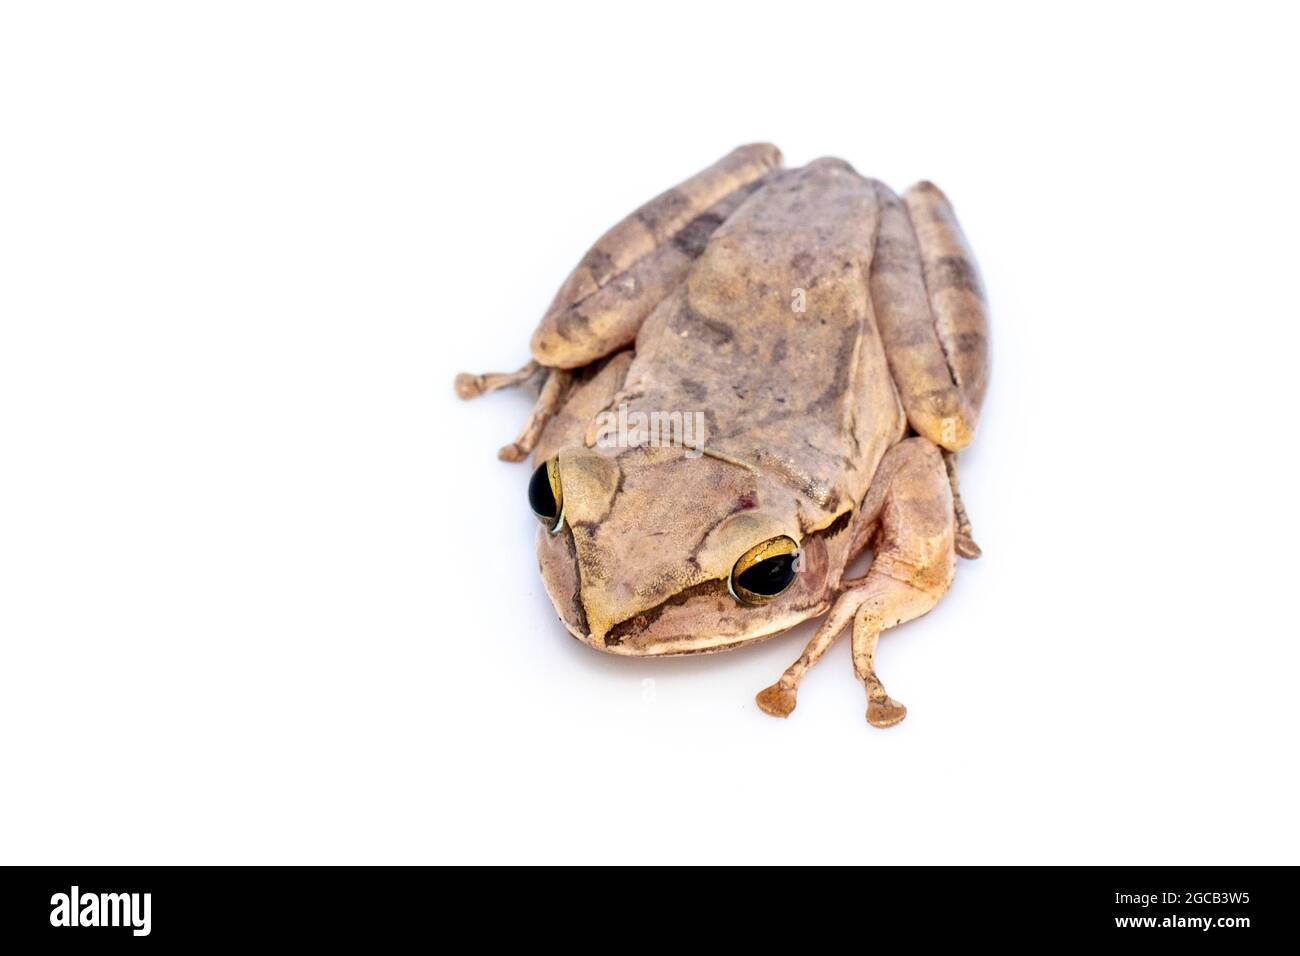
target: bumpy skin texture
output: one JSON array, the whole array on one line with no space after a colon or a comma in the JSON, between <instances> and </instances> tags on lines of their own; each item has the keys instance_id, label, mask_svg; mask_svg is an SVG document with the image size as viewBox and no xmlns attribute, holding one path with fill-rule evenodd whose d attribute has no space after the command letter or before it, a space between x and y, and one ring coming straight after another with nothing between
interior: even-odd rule
<instances>
[{"instance_id":1,"label":"bumpy skin texture","mask_svg":"<svg viewBox=\"0 0 1300 956\"><path fill-rule=\"evenodd\" d=\"M874 671L875 642L883 629L928 611L951 584L956 553L978 554L955 491L955 452L972 439L987 383L987 321L978 273L944 195L924 182L901 198L834 158L783 171L774 146L745 146L626 218L603 237L566 281L533 337L534 361L513 376L462 376L456 385L463 395L542 376L543 400L509 458L533 449L535 464L558 454L565 519L559 534L538 529L541 574L562 621L576 637L605 652L645 656L720 650L775 634L831 611L802 658L758 698L763 710L783 716L792 711L798 680L852 620L855 668L867 688L871 723L888 727L906 712L886 695ZM799 541L803 568L787 591L765 605L741 604L726 588L733 565L746 550L781 534ZM695 447L607 447L596 441L596 416L621 409L626 413L701 412L706 426ZM843 569L870 544L878 555L864 580L844 582Z\"/></svg>"}]
</instances>

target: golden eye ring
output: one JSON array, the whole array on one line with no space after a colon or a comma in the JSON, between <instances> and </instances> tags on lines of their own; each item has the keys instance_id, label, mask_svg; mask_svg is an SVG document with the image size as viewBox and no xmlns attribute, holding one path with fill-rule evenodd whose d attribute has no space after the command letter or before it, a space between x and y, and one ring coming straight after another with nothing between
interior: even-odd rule
<instances>
[{"instance_id":1,"label":"golden eye ring","mask_svg":"<svg viewBox=\"0 0 1300 956\"><path fill-rule=\"evenodd\" d=\"M792 537L782 535L768 540L750 549L736 562L728 579L728 589L732 596L741 603L755 605L769 602L788 589L793 582L798 569L799 545Z\"/></svg>"},{"instance_id":2,"label":"golden eye ring","mask_svg":"<svg viewBox=\"0 0 1300 956\"><path fill-rule=\"evenodd\" d=\"M563 494L559 469L558 456L553 456L535 470L529 481L528 494L530 508L552 535L560 532L564 521Z\"/></svg>"}]
</instances>

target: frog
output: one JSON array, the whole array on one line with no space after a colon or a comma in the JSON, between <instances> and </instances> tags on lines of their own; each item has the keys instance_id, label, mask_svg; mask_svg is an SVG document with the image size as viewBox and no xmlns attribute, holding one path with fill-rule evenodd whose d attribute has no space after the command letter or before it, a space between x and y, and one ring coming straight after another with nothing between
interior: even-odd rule
<instances>
[{"instance_id":1,"label":"frog","mask_svg":"<svg viewBox=\"0 0 1300 956\"><path fill-rule=\"evenodd\" d=\"M973 254L944 192L925 180L899 194L833 156L788 169L775 145L747 144L639 207L599 237L562 284L530 339L531 358L515 372L457 375L454 390L465 400L514 385L533 388L538 397L518 437L499 451L501 460L532 463L526 499L538 525L536 543L541 579L562 625L575 639L601 652L638 658L733 650L783 633L808 620L822 619L801 655L755 701L766 714L787 718L795 709L800 681L842 633L851 631L853 667L867 697L866 721L882 729L902 722L908 709L888 694L875 666L881 633L925 614L950 590L959 558L980 556L958 485L957 454L973 440L989 380L988 301ZM645 426L657 418L699 422L685 439ZM871 559L864 574L848 575L858 558Z\"/></svg>"}]
</instances>

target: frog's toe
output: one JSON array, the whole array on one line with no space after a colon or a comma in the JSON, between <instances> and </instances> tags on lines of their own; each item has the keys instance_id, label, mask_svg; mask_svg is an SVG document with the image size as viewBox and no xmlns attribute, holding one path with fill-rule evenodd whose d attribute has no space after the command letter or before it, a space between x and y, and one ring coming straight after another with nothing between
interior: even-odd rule
<instances>
[{"instance_id":1,"label":"frog's toe","mask_svg":"<svg viewBox=\"0 0 1300 956\"><path fill-rule=\"evenodd\" d=\"M482 395L485 390L484 376L462 372L456 376L454 385L457 396L463 400L468 400Z\"/></svg>"},{"instance_id":2,"label":"frog's toe","mask_svg":"<svg viewBox=\"0 0 1300 956\"><path fill-rule=\"evenodd\" d=\"M957 554L964 558L972 560L978 558L982 555L982 550L979 546L969 535L958 532L955 536L954 541L954 547Z\"/></svg>"},{"instance_id":3,"label":"frog's toe","mask_svg":"<svg viewBox=\"0 0 1300 956\"><path fill-rule=\"evenodd\" d=\"M869 723L876 727L883 728L895 725L905 718L907 710L904 705L887 696L880 700L874 699L869 700L866 717Z\"/></svg>"},{"instance_id":4,"label":"frog's toe","mask_svg":"<svg viewBox=\"0 0 1300 956\"><path fill-rule=\"evenodd\" d=\"M759 708L769 715L783 718L788 716L795 709L797 693L794 688L786 687L779 682L766 688L758 693L755 698Z\"/></svg>"},{"instance_id":5,"label":"frog's toe","mask_svg":"<svg viewBox=\"0 0 1300 956\"><path fill-rule=\"evenodd\" d=\"M528 456L529 451L523 447L519 442L512 442L499 449L498 454L498 458L502 461L515 463L522 461Z\"/></svg>"},{"instance_id":6,"label":"frog's toe","mask_svg":"<svg viewBox=\"0 0 1300 956\"><path fill-rule=\"evenodd\" d=\"M468 400L496 390L523 385L535 380L541 373L541 368L535 360L531 360L517 371L509 373L492 373L476 374L463 372L457 375L454 382L455 391L458 397L464 400Z\"/></svg>"}]
</instances>

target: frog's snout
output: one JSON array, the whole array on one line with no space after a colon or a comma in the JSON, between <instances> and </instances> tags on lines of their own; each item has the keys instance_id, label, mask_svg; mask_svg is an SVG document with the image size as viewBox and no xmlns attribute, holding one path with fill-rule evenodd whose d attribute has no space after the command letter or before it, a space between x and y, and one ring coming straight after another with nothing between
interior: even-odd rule
<instances>
[{"instance_id":1,"label":"frog's snout","mask_svg":"<svg viewBox=\"0 0 1300 956\"><path fill-rule=\"evenodd\" d=\"M637 634L648 622L642 615L634 615L630 620L614 623L615 614L605 613L600 604L600 594L596 594L595 621L588 614L588 601L591 597L584 598L576 552L572 537L567 528L556 534L547 534L544 529L538 534L538 554L541 576L548 595L561 621L569 632L580 641L598 650L614 653L630 653L630 648L624 646L624 638Z\"/></svg>"},{"instance_id":2,"label":"frog's snout","mask_svg":"<svg viewBox=\"0 0 1300 956\"><path fill-rule=\"evenodd\" d=\"M538 546L539 567L545 588L561 621L572 635L586 643L599 647L599 642L592 639L582 599L576 554L571 535L566 528L555 534L550 534L544 529L539 529Z\"/></svg>"}]
</instances>

